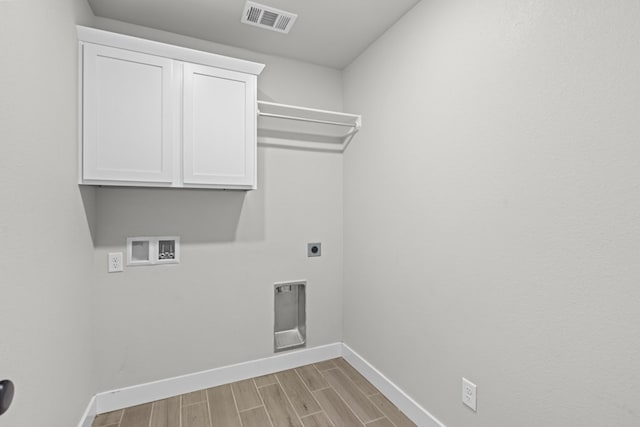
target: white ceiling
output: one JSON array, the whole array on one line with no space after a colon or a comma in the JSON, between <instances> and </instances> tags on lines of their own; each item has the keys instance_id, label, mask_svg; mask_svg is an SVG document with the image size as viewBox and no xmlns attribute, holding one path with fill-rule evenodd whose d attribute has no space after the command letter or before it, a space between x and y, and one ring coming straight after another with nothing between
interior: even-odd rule
<instances>
[{"instance_id":1,"label":"white ceiling","mask_svg":"<svg viewBox=\"0 0 640 427\"><path fill-rule=\"evenodd\" d=\"M298 18L289 34L282 34L239 23L245 4L245 0L88 0L96 15L224 44L249 49L255 51L288 57L340 69L347 65L420 0L253 0L258 3L299 14Z\"/></svg>"}]
</instances>

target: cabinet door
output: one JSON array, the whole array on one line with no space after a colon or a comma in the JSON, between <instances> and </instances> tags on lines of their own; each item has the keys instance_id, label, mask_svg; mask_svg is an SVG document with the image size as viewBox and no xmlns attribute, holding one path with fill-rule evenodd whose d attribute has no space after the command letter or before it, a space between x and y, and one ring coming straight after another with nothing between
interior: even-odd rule
<instances>
[{"instance_id":1,"label":"cabinet door","mask_svg":"<svg viewBox=\"0 0 640 427\"><path fill-rule=\"evenodd\" d=\"M237 72L192 64L184 64L183 113L183 146L184 154L183 177L185 186L209 186L223 188L255 188L256 176L256 77Z\"/></svg>"},{"instance_id":2,"label":"cabinet door","mask_svg":"<svg viewBox=\"0 0 640 427\"><path fill-rule=\"evenodd\" d=\"M144 182L153 183L171 183L173 178L172 165L172 109L175 101L172 97L172 63L170 59L98 45L85 44L83 51L83 180Z\"/></svg>"}]
</instances>

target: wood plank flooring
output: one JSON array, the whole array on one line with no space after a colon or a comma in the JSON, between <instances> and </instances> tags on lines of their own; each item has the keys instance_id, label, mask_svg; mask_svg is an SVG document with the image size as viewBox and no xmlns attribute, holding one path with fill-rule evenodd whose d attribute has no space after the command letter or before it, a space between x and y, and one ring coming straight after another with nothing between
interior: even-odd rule
<instances>
[{"instance_id":1,"label":"wood plank flooring","mask_svg":"<svg viewBox=\"0 0 640 427\"><path fill-rule=\"evenodd\" d=\"M409 419L360 374L342 358L338 358L294 369L195 392L100 415L94 420L93 427L416 427Z\"/></svg>"}]
</instances>

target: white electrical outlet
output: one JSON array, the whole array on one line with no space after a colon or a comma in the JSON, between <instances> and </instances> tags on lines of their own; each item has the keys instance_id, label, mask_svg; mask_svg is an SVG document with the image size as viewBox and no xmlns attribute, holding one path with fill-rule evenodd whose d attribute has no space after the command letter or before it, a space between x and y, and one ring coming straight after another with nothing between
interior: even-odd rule
<instances>
[{"instance_id":1,"label":"white electrical outlet","mask_svg":"<svg viewBox=\"0 0 640 427\"><path fill-rule=\"evenodd\" d=\"M108 253L108 273L120 272L124 271L123 270L123 262L122 260L123 256L122 252L118 252L114 253Z\"/></svg>"},{"instance_id":2,"label":"white electrical outlet","mask_svg":"<svg viewBox=\"0 0 640 427\"><path fill-rule=\"evenodd\" d=\"M463 377L462 380L462 402L476 412L476 394L477 386L473 383Z\"/></svg>"}]
</instances>

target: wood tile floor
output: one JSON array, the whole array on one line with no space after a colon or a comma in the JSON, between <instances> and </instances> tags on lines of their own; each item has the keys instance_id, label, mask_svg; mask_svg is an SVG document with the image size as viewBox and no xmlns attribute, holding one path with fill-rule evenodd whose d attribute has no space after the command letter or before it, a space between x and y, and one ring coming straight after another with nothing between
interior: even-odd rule
<instances>
[{"instance_id":1,"label":"wood tile floor","mask_svg":"<svg viewBox=\"0 0 640 427\"><path fill-rule=\"evenodd\" d=\"M349 364L343 358L339 358L294 369L208 389L100 415L94 420L93 427L364 427L407 427L415 425Z\"/></svg>"}]
</instances>

